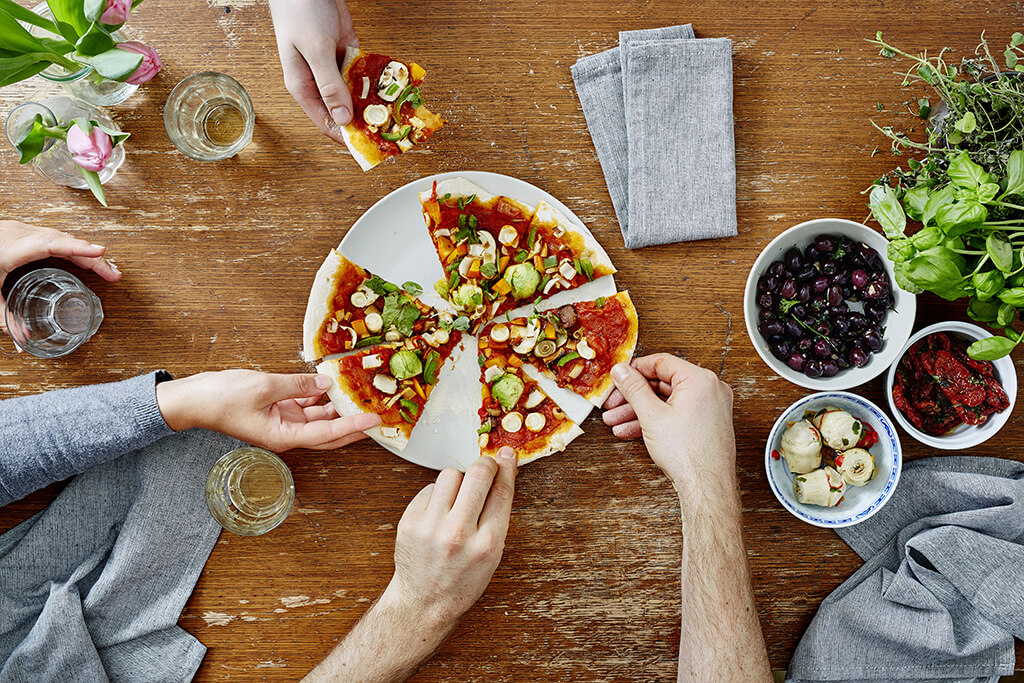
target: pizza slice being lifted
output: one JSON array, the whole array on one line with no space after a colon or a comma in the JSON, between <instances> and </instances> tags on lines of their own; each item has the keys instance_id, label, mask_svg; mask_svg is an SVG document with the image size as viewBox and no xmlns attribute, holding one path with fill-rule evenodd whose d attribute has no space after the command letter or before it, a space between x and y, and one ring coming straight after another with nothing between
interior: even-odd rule
<instances>
[{"instance_id":1,"label":"pizza slice being lifted","mask_svg":"<svg viewBox=\"0 0 1024 683\"><path fill-rule=\"evenodd\" d=\"M347 47L342 73L353 99L353 117L351 122L342 128L342 135L348 149L365 172L387 158L409 151L417 143L424 142L445 123L443 118L426 109L419 88L426 72L418 64L404 62L379 54L367 53L353 47Z\"/></svg>"},{"instance_id":2,"label":"pizza slice being lifted","mask_svg":"<svg viewBox=\"0 0 1024 683\"><path fill-rule=\"evenodd\" d=\"M516 451L518 464L523 464L566 449L569 443L584 432L540 387L537 382L523 372L521 363L517 357L492 352L490 348L481 348L482 405L479 411L481 422L479 433L479 446L483 455L494 457L501 447L510 446Z\"/></svg>"},{"instance_id":3,"label":"pizza slice being lifted","mask_svg":"<svg viewBox=\"0 0 1024 683\"><path fill-rule=\"evenodd\" d=\"M471 322L492 318L539 297L578 287L592 280L616 272L608 256L592 236L575 226L555 208L545 203L533 207L511 198L493 195L464 178L455 177L436 182L430 192L422 192L419 197L426 224L446 275L434 288Z\"/></svg>"},{"instance_id":4,"label":"pizza slice being lifted","mask_svg":"<svg viewBox=\"0 0 1024 683\"><path fill-rule=\"evenodd\" d=\"M381 425L365 432L377 441L401 451L406 447L413 429L423 413L428 397L439 380L441 369L461 339L461 331L448 332L439 328L434 334L413 337L400 341L366 348L341 358L326 361L317 366L317 371L333 380L327 394L339 415L346 416L365 412L380 415Z\"/></svg>"},{"instance_id":5,"label":"pizza slice being lifted","mask_svg":"<svg viewBox=\"0 0 1024 683\"><path fill-rule=\"evenodd\" d=\"M601 406L614 387L610 372L613 365L631 361L637 343L638 321L635 309L627 292L621 292L609 297L602 297L594 301L569 304L527 317L491 322L481 330L479 346L491 354L517 358L522 363L533 365L550 377L561 387L577 393L597 407Z\"/></svg>"},{"instance_id":6,"label":"pizza slice being lifted","mask_svg":"<svg viewBox=\"0 0 1024 683\"><path fill-rule=\"evenodd\" d=\"M400 287L367 271L332 249L316 274L308 302L303 325L303 359L311 363L327 356L373 345L386 341L398 341L414 335L432 333L441 328L451 328L451 315L432 308L415 298L422 290L416 282L406 282Z\"/></svg>"}]
</instances>

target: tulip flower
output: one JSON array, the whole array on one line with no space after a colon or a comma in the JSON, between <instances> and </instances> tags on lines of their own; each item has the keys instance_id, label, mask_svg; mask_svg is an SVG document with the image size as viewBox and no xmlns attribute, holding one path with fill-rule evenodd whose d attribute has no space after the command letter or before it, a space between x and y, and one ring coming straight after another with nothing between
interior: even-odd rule
<instances>
[{"instance_id":1,"label":"tulip flower","mask_svg":"<svg viewBox=\"0 0 1024 683\"><path fill-rule=\"evenodd\" d=\"M93 127L91 133L87 133L76 123L68 129L66 137L66 145L76 164L86 171L98 172L103 169L107 160L113 152L113 144L110 136L98 127Z\"/></svg>"},{"instance_id":2,"label":"tulip flower","mask_svg":"<svg viewBox=\"0 0 1024 683\"><path fill-rule=\"evenodd\" d=\"M127 84L140 85L152 79L162 68L162 62L159 56L155 50L147 45L136 41L129 41L116 44L118 48L129 52L137 53L143 55L142 62L132 75L126 79Z\"/></svg>"},{"instance_id":3,"label":"tulip flower","mask_svg":"<svg viewBox=\"0 0 1024 683\"><path fill-rule=\"evenodd\" d=\"M100 18L100 23L112 26L120 25L126 21L132 8L132 0L107 0L105 9Z\"/></svg>"}]
</instances>

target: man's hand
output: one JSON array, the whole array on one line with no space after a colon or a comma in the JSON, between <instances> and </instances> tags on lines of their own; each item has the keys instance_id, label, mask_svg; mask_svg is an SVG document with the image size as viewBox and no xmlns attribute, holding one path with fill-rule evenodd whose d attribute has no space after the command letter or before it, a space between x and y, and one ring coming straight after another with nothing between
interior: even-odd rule
<instances>
[{"instance_id":1,"label":"man's hand","mask_svg":"<svg viewBox=\"0 0 1024 683\"><path fill-rule=\"evenodd\" d=\"M495 459L481 457L462 474L454 470L443 470L435 481L415 495L398 524L395 552L395 574L381 597L330 655L303 680L307 683L341 680L380 683L406 680L437 649L462 616L482 595L501 559L512 505L517 465L515 452L506 446Z\"/></svg>"},{"instance_id":2,"label":"man's hand","mask_svg":"<svg viewBox=\"0 0 1024 683\"><path fill-rule=\"evenodd\" d=\"M344 57L346 47L359 45L345 0L271 0L270 5L286 88L321 132L338 142L343 142L340 127L351 121L353 108L350 92L340 73L340 64Z\"/></svg>"},{"instance_id":3,"label":"man's hand","mask_svg":"<svg viewBox=\"0 0 1024 683\"><path fill-rule=\"evenodd\" d=\"M185 378L157 384L157 402L167 424L176 431L197 427L219 432L277 452L298 448L321 449L334 449L363 438L363 431L380 424L380 417L371 413L340 418L332 404L316 405L331 384L329 379L319 374L269 374L246 370L228 370L219 372L202 373Z\"/></svg>"},{"instance_id":4,"label":"man's hand","mask_svg":"<svg viewBox=\"0 0 1024 683\"><path fill-rule=\"evenodd\" d=\"M720 489L723 476L728 482L735 478L735 445L732 418L732 390L711 372L671 355L662 353L635 359L631 365L620 364L611 370L617 388L605 403L604 422L613 427L613 433L622 438L643 437L651 457L672 481L679 493L689 496Z\"/></svg>"},{"instance_id":5,"label":"man's hand","mask_svg":"<svg viewBox=\"0 0 1024 683\"><path fill-rule=\"evenodd\" d=\"M0 287L10 272L23 265L49 257L56 257L68 260L83 268L92 270L107 281L115 281L121 278L121 274L117 267L103 258L106 248L52 229L25 224L15 221L5 220L0 222ZM0 311L0 330L6 331L5 318ZM0 309L6 304L0 295Z\"/></svg>"}]
</instances>

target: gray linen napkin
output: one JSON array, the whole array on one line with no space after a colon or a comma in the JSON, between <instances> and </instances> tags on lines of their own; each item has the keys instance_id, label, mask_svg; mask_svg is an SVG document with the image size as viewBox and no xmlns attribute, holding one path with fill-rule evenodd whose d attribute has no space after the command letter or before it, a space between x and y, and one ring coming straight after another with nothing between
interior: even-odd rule
<instances>
[{"instance_id":1,"label":"gray linen napkin","mask_svg":"<svg viewBox=\"0 0 1024 683\"><path fill-rule=\"evenodd\" d=\"M853 527L837 532L867 563L824 600L793 655L786 680L794 683L892 681L997 681L999 676L1014 673L1014 637L1024 637L1024 464L1010 460L964 456L945 456L906 463L894 496L876 515Z\"/></svg>"},{"instance_id":2,"label":"gray linen napkin","mask_svg":"<svg viewBox=\"0 0 1024 683\"><path fill-rule=\"evenodd\" d=\"M207 649L176 623L221 530L206 509L203 490L208 470L219 456L241 444L235 439L200 429L171 435L147 447L91 469L73 479L49 507L0 537L0 662L0 682L47 681L101 681L162 682L191 680Z\"/></svg>"},{"instance_id":3,"label":"gray linen napkin","mask_svg":"<svg viewBox=\"0 0 1024 683\"><path fill-rule=\"evenodd\" d=\"M733 135L731 42L727 39L693 39L692 29L687 25L643 31L620 32L620 47L580 59L571 70L627 248L736 235L734 139Z\"/></svg>"}]
</instances>

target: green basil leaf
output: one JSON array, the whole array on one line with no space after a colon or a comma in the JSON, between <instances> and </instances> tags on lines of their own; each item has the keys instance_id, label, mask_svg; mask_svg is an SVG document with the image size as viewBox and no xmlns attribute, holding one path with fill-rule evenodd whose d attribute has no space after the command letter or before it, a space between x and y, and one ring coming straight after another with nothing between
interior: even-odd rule
<instances>
[{"instance_id":1,"label":"green basil leaf","mask_svg":"<svg viewBox=\"0 0 1024 683\"><path fill-rule=\"evenodd\" d=\"M998 299L1003 302L1018 308L1024 308L1024 287L1014 287L1010 288L1007 288L998 293Z\"/></svg>"},{"instance_id":2,"label":"green basil leaf","mask_svg":"<svg viewBox=\"0 0 1024 683\"><path fill-rule=\"evenodd\" d=\"M984 204L990 203L1000 191L1000 186L994 182L989 182L979 186L976 196L978 202Z\"/></svg>"},{"instance_id":3,"label":"green basil leaf","mask_svg":"<svg viewBox=\"0 0 1024 683\"><path fill-rule=\"evenodd\" d=\"M997 295L1004 287L1004 275L996 269L982 272L975 273L972 278L972 283L975 289L977 298L981 301L988 301Z\"/></svg>"},{"instance_id":4,"label":"green basil leaf","mask_svg":"<svg viewBox=\"0 0 1024 683\"><path fill-rule=\"evenodd\" d=\"M912 188L906 192L903 198L903 206L907 214L911 219L921 221L923 214L929 195L929 188L924 185L919 185Z\"/></svg>"},{"instance_id":5,"label":"green basil leaf","mask_svg":"<svg viewBox=\"0 0 1024 683\"><path fill-rule=\"evenodd\" d=\"M908 279L906 274L907 266L907 262L895 262L893 267L896 284L903 290L912 294L919 294L925 290Z\"/></svg>"},{"instance_id":6,"label":"green basil leaf","mask_svg":"<svg viewBox=\"0 0 1024 683\"><path fill-rule=\"evenodd\" d=\"M922 215L921 222L926 226L930 223L940 208L952 202L954 198L955 188L953 185L947 185L940 190L932 192L927 201Z\"/></svg>"},{"instance_id":7,"label":"green basil leaf","mask_svg":"<svg viewBox=\"0 0 1024 683\"><path fill-rule=\"evenodd\" d=\"M890 261L897 263L909 260L913 258L917 251L911 239L897 239L889 242L887 249L887 255Z\"/></svg>"},{"instance_id":8,"label":"green basil leaf","mask_svg":"<svg viewBox=\"0 0 1024 683\"><path fill-rule=\"evenodd\" d=\"M1003 305L997 300L982 301L978 298L972 297L968 306L967 311L968 316L973 320L980 322L994 322L997 318L1000 307Z\"/></svg>"},{"instance_id":9,"label":"green basil leaf","mask_svg":"<svg viewBox=\"0 0 1024 683\"><path fill-rule=\"evenodd\" d=\"M992 262L998 269L1004 273L1010 273L1013 269L1014 255L1014 251L1010 243L997 233L992 232L986 237L986 250Z\"/></svg>"},{"instance_id":10,"label":"green basil leaf","mask_svg":"<svg viewBox=\"0 0 1024 683\"><path fill-rule=\"evenodd\" d=\"M886 185L876 185L872 190L869 196L869 204L872 214L882 227L885 235L891 239L902 237L906 226L906 216L897 196L894 190Z\"/></svg>"},{"instance_id":11,"label":"green basil leaf","mask_svg":"<svg viewBox=\"0 0 1024 683\"><path fill-rule=\"evenodd\" d=\"M945 236L942 231L935 227L928 227L921 230L912 237L911 241L913 245L917 250L922 251L930 249L944 242Z\"/></svg>"},{"instance_id":12,"label":"green basil leaf","mask_svg":"<svg viewBox=\"0 0 1024 683\"><path fill-rule=\"evenodd\" d=\"M1004 197L1024 194L1024 151L1020 150L1016 150L1010 153L1007 163L1007 184L1002 196Z\"/></svg>"},{"instance_id":13,"label":"green basil leaf","mask_svg":"<svg viewBox=\"0 0 1024 683\"><path fill-rule=\"evenodd\" d=\"M934 291L950 286L952 283L961 281L963 277L953 260L940 254L922 254L915 258L907 264L906 273L908 279L921 287Z\"/></svg>"},{"instance_id":14,"label":"green basil leaf","mask_svg":"<svg viewBox=\"0 0 1024 683\"><path fill-rule=\"evenodd\" d=\"M971 112L966 112L954 125L955 130L957 130L965 134L973 133L977 128L977 123L975 115Z\"/></svg>"},{"instance_id":15,"label":"green basil leaf","mask_svg":"<svg viewBox=\"0 0 1024 683\"><path fill-rule=\"evenodd\" d=\"M993 336L973 342L968 348L968 354L976 360L991 361L1004 357L1010 353L1016 346L1016 342L1004 337Z\"/></svg>"},{"instance_id":16,"label":"green basil leaf","mask_svg":"<svg viewBox=\"0 0 1024 683\"><path fill-rule=\"evenodd\" d=\"M995 182L990 174L984 171L982 167L971 160L967 152L962 152L950 162L947 174L950 179L956 186L964 188L975 188L984 183Z\"/></svg>"},{"instance_id":17,"label":"green basil leaf","mask_svg":"<svg viewBox=\"0 0 1024 683\"><path fill-rule=\"evenodd\" d=\"M996 319L996 323L1000 326L1005 327L1011 325L1015 318L1017 309L1012 305L1004 303L999 308Z\"/></svg>"},{"instance_id":18,"label":"green basil leaf","mask_svg":"<svg viewBox=\"0 0 1024 683\"><path fill-rule=\"evenodd\" d=\"M936 225L945 232L948 237L956 237L980 226L987 219L988 213L986 208L978 202L958 202L954 204L947 204L938 209L935 218Z\"/></svg>"},{"instance_id":19,"label":"green basil leaf","mask_svg":"<svg viewBox=\"0 0 1024 683\"><path fill-rule=\"evenodd\" d=\"M402 284L402 289L413 296L418 296L423 292L422 286L415 282L411 281L408 281Z\"/></svg>"}]
</instances>

